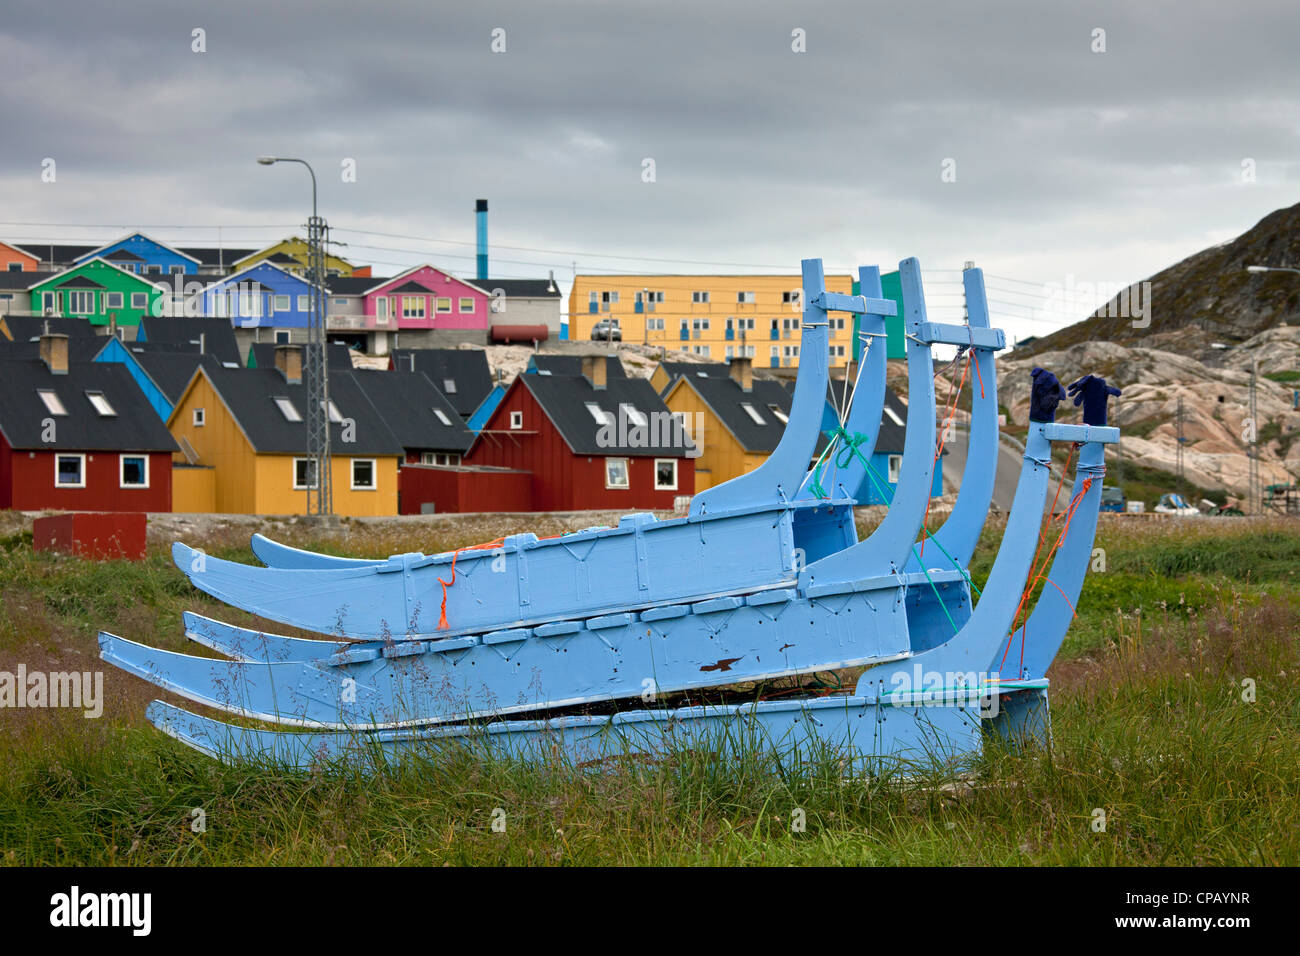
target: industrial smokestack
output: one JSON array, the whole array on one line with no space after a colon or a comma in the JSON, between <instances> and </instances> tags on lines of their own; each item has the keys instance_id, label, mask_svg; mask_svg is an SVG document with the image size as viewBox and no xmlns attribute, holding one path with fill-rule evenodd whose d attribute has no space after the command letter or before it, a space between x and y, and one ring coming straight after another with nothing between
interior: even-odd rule
<instances>
[{"instance_id":1,"label":"industrial smokestack","mask_svg":"<svg viewBox=\"0 0 1300 956\"><path fill-rule=\"evenodd\" d=\"M487 215L488 205L487 199L476 199L476 208L477 254L477 278L485 281L488 277Z\"/></svg>"}]
</instances>

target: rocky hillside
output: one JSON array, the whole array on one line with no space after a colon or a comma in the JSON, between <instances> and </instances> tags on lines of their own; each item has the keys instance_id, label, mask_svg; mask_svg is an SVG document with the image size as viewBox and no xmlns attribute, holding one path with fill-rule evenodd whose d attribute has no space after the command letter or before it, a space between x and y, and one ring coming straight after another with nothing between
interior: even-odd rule
<instances>
[{"instance_id":1,"label":"rocky hillside","mask_svg":"<svg viewBox=\"0 0 1300 956\"><path fill-rule=\"evenodd\" d=\"M1236 344L1282 323L1300 325L1300 275L1289 273L1250 274L1244 269L1248 265L1300 267L1300 204L1271 213L1238 238L1195 254L1150 277L1150 301L1141 303L1150 319L1149 326L1135 329L1133 317L1119 314L1120 297L1083 321L1017 349L1017 357L1059 350L1084 342L1106 341L1125 345L1173 351L1214 362L1219 353L1212 348L1213 342Z\"/></svg>"}]
</instances>

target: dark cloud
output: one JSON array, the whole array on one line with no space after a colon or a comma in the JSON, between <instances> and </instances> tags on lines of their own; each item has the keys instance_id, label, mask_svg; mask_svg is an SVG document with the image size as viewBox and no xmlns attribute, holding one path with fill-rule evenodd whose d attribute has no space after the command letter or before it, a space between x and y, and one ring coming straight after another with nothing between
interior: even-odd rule
<instances>
[{"instance_id":1,"label":"dark cloud","mask_svg":"<svg viewBox=\"0 0 1300 956\"><path fill-rule=\"evenodd\" d=\"M0 38L8 80L0 94L10 147L0 153L0 196L10 222L223 225L224 242L268 238L303 216L307 189L300 170L257 167L252 158L262 152L305 156L321 176L321 205L354 257L387 270L425 257L468 271L471 247L349 233L353 229L471 241L473 199L491 198L495 272L536 275L550 268L707 271L706 265L625 262L572 252L796 267L801 255L821 255L835 268L914 255L938 271L974 258L992 274L1037 282L1133 280L1248 227L1269 210L1296 201L1299 10L1291 3L931 4L790 3L324 3L90 4L9 3ZM90 240L114 230L2 226L0 234ZM165 238L215 242L215 230L158 230ZM58 183L39 182L44 157L58 160ZM507 53L490 52L492 29L505 29ZM356 160L357 183L340 182L340 163ZM195 28L206 30L207 53L190 51ZM806 31L807 53L790 51L795 28ZM941 182L941 162L955 160L957 181ZM640 181L646 157L656 161L656 183ZM1254 160L1258 181L1242 183L1242 161ZM1106 53L1092 52L1094 29L1105 29ZM935 272L937 289L956 274Z\"/></svg>"}]
</instances>

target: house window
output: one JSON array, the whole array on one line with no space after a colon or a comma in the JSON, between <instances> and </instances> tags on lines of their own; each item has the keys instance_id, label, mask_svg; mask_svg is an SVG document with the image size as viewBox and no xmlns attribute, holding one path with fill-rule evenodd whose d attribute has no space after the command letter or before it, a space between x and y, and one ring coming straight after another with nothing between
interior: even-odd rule
<instances>
[{"instance_id":1,"label":"house window","mask_svg":"<svg viewBox=\"0 0 1300 956\"><path fill-rule=\"evenodd\" d=\"M300 414L289 399L283 396L274 397L273 401L287 422L301 422L302 418Z\"/></svg>"},{"instance_id":2,"label":"house window","mask_svg":"<svg viewBox=\"0 0 1300 956\"><path fill-rule=\"evenodd\" d=\"M522 429L523 419L522 411L515 410L510 412L510 429Z\"/></svg>"},{"instance_id":3,"label":"house window","mask_svg":"<svg viewBox=\"0 0 1300 956\"><path fill-rule=\"evenodd\" d=\"M403 296L401 300L403 318L412 319L423 319L426 315L426 299L422 296Z\"/></svg>"},{"instance_id":4,"label":"house window","mask_svg":"<svg viewBox=\"0 0 1300 956\"><path fill-rule=\"evenodd\" d=\"M461 459L460 455L456 453L428 452L421 453L421 463L427 465L450 466L456 466L460 465Z\"/></svg>"},{"instance_id":5,"label":"house window","mask_svg":"<svg viewBox=\"0 0 1300 956\"><path fill-rule=\"evenodd\" d=\"M678 461L674 457L666 459L655 459L654 463L655 471L655 490L677 490L677 469Z\"/></svg>"},{"instance_id":6,"label":"house window","mask_svg":"<svg viewBox=\"0 0 1300 956\"><path fill-rule=\"evenodd\" d=\"M388 315L389 303L387 298L380 298L376 300L376 313L377 319L383 321L387 319Z\"/></svg>"},{"instance_id":7,"label":"house window","mask_svg":"<svg viewBox=\"0 0 1300 956\"><path fill-rule=\"evenodd\" d=\"M290 309L290 296L286 294L274 296L274 311L279 312L288 312Z\"/></svg>"},{"instance_id":8,"label":"house window","mask_svg":"<svg viewBox=\"0 0 1300 956\"><path fill-rule=\"evenodd\" d=\"M192 412L192 424L196 427L203 427L205 424L205 408L201 407L195 407Z\"/></svg>"},{"instance_id":9,"label":"house window","mask_svg":"<svg viewBox=\"0 0 1300 956\"><path fill-rule=\"evenodd\" d=\"M642 428L647 427L647 419L644 413L627 402L620 405L620 413L635 427Z\"/></svg>"},{"instance_id":10,"label":"house window","mask_svg":"<svg viewBox=\"0 0 1300 956\"><path fill-rule=\"evenodd\" d=\"M352 465L351 490L375 490L377 485L376 466L376 460L353 458Z\"/></svg>"},{"instance_id":11,"label":"house window","mask_svg":"<svg viewBox=\"0 0 1300 956\"><path fill-rule=\"evenodd\" d=\"M452 311L451 298L449 297L436 297L436 311L439 313L449 313Z\"/></svg>"},{"instance_id":12,"label":"house window","mask_svg":"<svg viewBox=\"0 0 1300 956\"><path fill-rule=\"evenodd\" d=\"M474 313L475 311L474 299L471 297L461 297L459 300L459 313Z\"/></svg>"},{"instance_id":13,"label":"house window","mask_svg":"<svg viewBox=\"0 0 1300 956\"><path fill-rule=\"evenodd\" d=\"M710 301L710 292L706 291L692 291L692 304L708 304Z\"/></svg>"},{"instance_id":14,"label":"house window","mask_svg":"<svg viewBox=\"0 0 1300 956\"><path fill-rule=\"evenodd\" d=\"M120 292L109 292L105 294L105 309L119 309L123 308L123 303L124 295Z\"/></svg>"},{"instance_id":15,"label":"house window","mask_svg":"<svg viewBox=\"0 0 1300 956\"><path fill-rule=\"evenodd\" d=\"M889 455L888 460L888 482L896 485L899 480L901 469L902 455Z\"/></svg>"},{"instance_id":16,"label":"house window","mask_svg":"<svg viewBox=\"0 0 1300 956\"><path fill-rule=\"evenodd\" d=\"M19 272L23 271L23 264L20 262L9 262L6 269L10 272Z\"/></svg>"},{"instance_id":17,"label":"house window","mask_svg":"<svg viewBox=\"0 0 1300 956\"><path fill-rule=\"evenodd\" d=\"M756 294L752 291L741 291L737 293L737 304L754 304L756 300Z\"/></svg>"},{"instance_id":18,"label":"house window","mask_svg":"<svg viewBox=\"0 0 1300 956\"><path fill-rule=\"evenodd\" d=\"M787 413L778 405L774 403L768 403L768 409L777 420L783 424L787 424L789 419Z\"/></svg>"},{"instance_id":19,"label":"house window","mask_svg":"<svg viewBox=\"0 0 1300 956\"><path fill-rule=\"evenodd\" d=\"M67 412L56 392L50 389L38 389L37 393L49 413L56 416L66 416Z\"/></svg>"},{"instance_id":20,"label":"house window","mask_svg":"<svg viewBox=\"0 0 1300 956\"><path fill-rule=\"evenodd\" d=\"M310 310L309 295L299 294L297 297L297 301L298 311L302 312L306 312Z\"/></svg>"},{"instance_id":21,"label":"house window","mask_svg":"<svg viewBox=\"0 0 1300 956\"><path fill-rule=\"evenodd\" d=\"M432 409L435 416L444 426L451 426L452 422L443 410L436 407Z\"/></svg>"},{"instance_id":22,"label":"house window","mask_svg":"<svg viewBox=\"0 0 1300 956\"><path fill-rule=\"evenodd\" d=\"M695 318L692 323L693 330L697 332L702 331L706 331L710 329L710 319L706 318Z\"/></svg>"},{"instance_id":23,"label":"house window","mask_svg":"<svg viewBox=\"0 0 1300 956\"><path fill-rule=\"evenodd\" d=\"M44 292L42 295L42 310L46 313L52 313L56 311L58 307L57 298L57 293L51 292Z\"/></svg>"},{"instance_id":24,"label":"house window","mask_svg":"<svg viewBox=\"0 0 1300 956\"><path fill-rule=\"evenodd\" d=\"M180 265L171 265L169 268L169 274L175 275L184 274L184 267Z\"/></svg>"},{"instance_id":25,"label":"house window","mask_svg":"<svg viewBox=\"0 0 1300 956\"><path fill-rule=\"evenodd\" d=\"M86 456L82 454L63 454L56 456L56 470L55 483L57 487L80 488L85 488L85 462Z\"/></svg>"},{"instance_id":26,"label":"house window","mask_svg":"<svg viewBox=\"0 0 1300 956\"><path fill-rule=\"evenodd\" d=\"M121 488L149 488L149 460L147 455L128 455L124 454L119 456L119 475Z\"/></svg>"},{"instance_id":27,"label":"house window","mask_svg":"<svg viewBox=\"0 0 1300 956\"><path fill-rule=\"evenodd\" d=\"M450 378L445 378L443 381L443 390L445 394L455 394L457 391L457 386L455 380Z\"/></svg>"},{"instance_id":28,"label":"house window","mask_svg":"<svg viewBox=\"0 0 1300 956\"><path fill-rule=\"evenodd\" d=\"M275 333L275 344L279 345L282 344L290 344L290 333L286 330L277 330Z\"/></svg>"},{"instance_id":29,"label":"house window","mask_svg":"<svg viewBox=\"0 0 1300 956\"><path fill-rule=\"evenodd\" d=\"M692 349L693 353L705 357L709 357L711 352L711 347L707 345L701 346L693 346Z\"/></svg>"},{"instance_id":30,"label":"house window","mask_svg":"<svg viewBox=\"0 0 1300 956\"><path fill-rule=\"evenodd\" d=\"M141 292L133 292L131 295L131 309L143 309L147 307L147 293Z\"/></svg>"},{"instance_id":31,"label":"house window","mask_svg":"<svg viewBox=\"0 0 1300 956\"><path fill-rule=\"evenodd\" d=\"M101 417L115 417L116 413L112 405L101 391L86 391L85 394L90 403Z\"/></svg>"},{"instance_id":32,"label":"house window","mask_svg":"<svg viewBox=\"0 0 1300 956\"><path fill-rule=\"evenodd\" d=\"M293 458L294 475L293 486L294 490L300 490L315 489L317 485L316 479L317 467L317 461L313 458Z\"/></svg>"},{"instance_id":33,"label":"house window","mask_svg":"<svg viewBox=\"0 0 1300 956\"><path fill-rule=\"evenodd\" d=\"M329 423L338 424L342 423L343 419L340 412L332 399L321 402L322 409L326 412Z\"/></svg>"},{"instance_id":34,"label":"house window","mask_svg":"<svg viewBox=\"0 0 1300 956\"><path fill-rule=\"evenodd\" d=\"M630 486L628 468L628 460L624 458L605 458L606 489L628 489Z\"/></svg>"},{"instance_id":35,"label":"house window","mask_svg":"<svg viewBox=\"0 0 1300 956\"><path fill-rule=\"evenodd\" d=\"M646 326L647 330L655 330L662 331L665 327L665 319L661 317L656 318L650 318L646 320Z\"/></svg>"},{"instance_id":36,"label":"house window","mask_svg":"<svg viewBox=\"0 0 1300 956\"><path fill-rule=\"evenodd\" d=\"M68 311L75 314L91 314L95 311L94 306L94 292L86 291L69 291L68 296Z\"/></svg>"},{"instance_id":37,"label":"house window","mask_svg":"<svg viewBox=\"0 0 1300 956\"><path fill-rule=\"evenodd\" d=\"M801 290L790 290L782 293L782 301L784 304L797 305L801 302Z\"/></svg>"},{"instance_id":38,"label":"house window","mask_svg":"<svg viewBox=\"0 0 1300 956\"><path fill-rule=\"evenodd\" d=\"M752 421L757 425L763 426L767 423L751 403L741 403L741 407Z\"/></svg>"},{"instance_id":39,"label":"house window","mask_svg":"<svg viewBox=\"0 0 1300 956\"><path fill-rule=\"evenodd\" d=\"M598 425L613 425L612 417L594 402L585 402L585 407Z\"/></svg>"},{"instance_id":40,"label":"house window","mask_svg":"<svg viewBox=\"0 0 1300 956\"><path fill-rule=\"evenodd\" d=\"M152 275L162 275L162 269L161 265L155 264L150 264L145 266L145 274ZM136 272L136 268L133 264L127 267L129 271Z\"/></svg>"}]
</instances>

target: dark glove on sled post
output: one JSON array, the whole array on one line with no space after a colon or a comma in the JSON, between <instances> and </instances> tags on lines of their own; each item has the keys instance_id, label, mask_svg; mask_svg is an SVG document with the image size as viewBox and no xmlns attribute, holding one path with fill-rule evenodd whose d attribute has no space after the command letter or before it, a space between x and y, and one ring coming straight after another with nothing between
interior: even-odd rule
<instances>
[{"instance_id":1,"label":"dark glove on sled post","mask_svg":"<svg viewBox=\"0 0 1300 956\"><path fill-rule=\"evenodd\" d=\"M1033 382L1030 401L1029 418L1031 422L1054 422L1057 405L1066 398L1066 392L1055 375L1049 371L1036 366L1030 373Z\"/></svg>"},{"instance_id":2,"label":"dark glove on sled post","mask_svg":"<svg viewBox=\"0 0 1300 956\"><path fill-rule=\"evenodd\" d=\"M1107 404L1110 396L1119 396L1123 393L1117 388L1108 385L1104 379L1090 373L1068 386L1069 395L1073 396L1074 406L1083 406L1083 419L1085 424L1103 426L1107 425Z\"/></svg>"}]
</instances>

